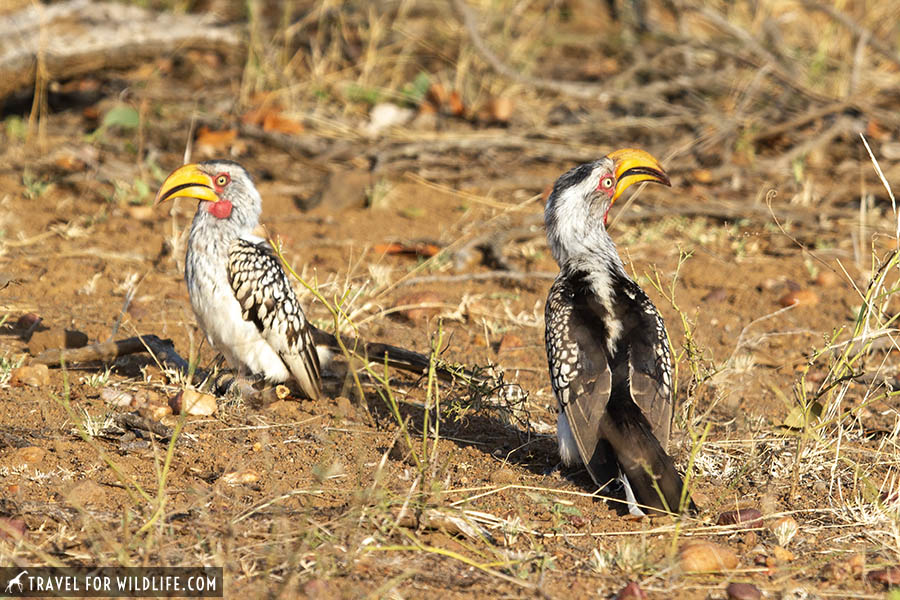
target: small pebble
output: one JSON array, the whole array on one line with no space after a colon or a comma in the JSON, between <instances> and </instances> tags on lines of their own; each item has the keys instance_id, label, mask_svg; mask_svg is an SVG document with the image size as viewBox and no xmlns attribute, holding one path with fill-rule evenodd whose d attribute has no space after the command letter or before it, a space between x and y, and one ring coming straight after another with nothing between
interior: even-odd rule
<instances>
[{"instance_id":1,"label":"small pebble","mask_svg":"<svg viewBox=\"0 0 900 600\"><path fill-rule=\"evenodd\" d=\"M741 524L751 528L758 528L762 527L762 513L758 510L754 508L746 508L744 509L734 510L721 513L717 520L717 525L726 525Z\"/></svg>"},{"instance_id":2,"label":"small pebble","mask_svg":"<svg viewBox=\"0 0 900 600\"><path fill-rule=\"evenodd\" d=\"M680 550L679 563L684 572L715 572L734 569L739 563L736 553L726 546L704 541L689 542Z\"/></svg>"},{"instance_id":3,"label":"small pebble","mask_svg":"<svg viewBox=\"0 0 900 600\"><path fill-rule=\"evenodd\" d=\"M49 384L49 368L43 364L30 365L22 366L12 370L10 375L9 384L14 387L26 386L37 387L45 386Z\"/></svg>"},{"instance_id":4,"label":"small pebble","mask_svg":"<svg viewBox=\"0 0 900 600\"><path fill-rule=\"evenodd\" d=\"M780 305L784 307L792 306L796 305L801 306L810 306L818 304L818 296L812 290L804 289L790 291L779 299Z\"/></svg>"},{"instance_id":5,"label":"small pebble","mask_svg":"<svg viewBox=\"0 0 900 600\"><path fill-rule=\"evenodd\" d=\"M726 587L726 592L728 600L757 600L762 598L762 593L755 585L748 583L733 582Z\"/></svg>"},{"instance_id":6,"label":"small pebble","mask_svg":"<svg viewBox=\"0 0 900 600\"><path fill-rule=\"evenodd\" d=\"M214 414L217 409L216 397L191 389L185 389L170 400L170 406L174 414L186 414L194 416L208 416Z\"/></svg>"}]
</instances>

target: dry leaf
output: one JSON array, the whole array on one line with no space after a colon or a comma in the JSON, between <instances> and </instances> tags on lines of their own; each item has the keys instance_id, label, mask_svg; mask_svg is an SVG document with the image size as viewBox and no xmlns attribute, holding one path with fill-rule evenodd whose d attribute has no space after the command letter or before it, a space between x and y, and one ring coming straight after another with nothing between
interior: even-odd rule
<instances>
[{"instance_id":1,"label":"dry leaf","mask_svg":"<svg viewBox=\"0 0 900 600\"><path fill-rule=\"evenodd\" d=\"M213 130L206 126L202 126L198 129L195 141L197 146L203 146L212 149L224 149L230 146L237 138L237 129Z\"/></svg>"}]
</instances>

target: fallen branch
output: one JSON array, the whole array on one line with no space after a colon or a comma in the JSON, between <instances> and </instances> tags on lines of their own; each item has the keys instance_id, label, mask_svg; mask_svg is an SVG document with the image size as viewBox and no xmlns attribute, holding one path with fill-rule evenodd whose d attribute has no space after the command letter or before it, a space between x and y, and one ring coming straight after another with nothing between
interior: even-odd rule
<instances>
[{"instance_id":1,"label":"fallen branch","mask_svg":"<svg viewBox=\"0 0 900 600\"><path fill-rule=\"evenodd\" d=\"M59 366L64 363L69 364L102 361L108 362L122 356L143 352L150 352L159 362L163 367L175 369L185 374L189 372L190 364L175 351L172 341L167 339L162 339L155 335L146 335L115 341L111 341L94 344L75 349L49 349L42 352L31 360L32 364L44 364L48 366Z\"/></svg>"},{"instance_id":2,"label":"fallen branch","mask_svg":"<svg viewBox=\"0 0 900 600\"><path fill-rule=\"evenodd\" d=\"M31 3L22 10L0 18L0 100L16 90L33 88L37 78L41 84L52 79L76 77L108 68L125 68L172 53L189 49L224 51L232 51L243 44L237 27L219 25L206 16L186 14L159 13L120 3L96 3L89 0L69 0L55 4Z\"/></svg>"}]
</instances>

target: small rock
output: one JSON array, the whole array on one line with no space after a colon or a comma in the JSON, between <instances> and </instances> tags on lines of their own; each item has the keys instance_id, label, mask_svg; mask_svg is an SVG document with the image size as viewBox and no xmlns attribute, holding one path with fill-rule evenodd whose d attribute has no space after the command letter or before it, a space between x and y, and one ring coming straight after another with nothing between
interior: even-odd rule
<instances>
[{"instance_id":1,"label":"small rock","mask_svg":"<svg viewBox=\"0 0 900 600\"><path fill-rule=\"evenodd\" d=\"M749 528L758 528L762 527L762 513L758 510L754 508L744 508L746 509L735 510L724 512L720 514L717 520L717 525L725 525L742 524Z\"/></svg>"},{"instance_id":2,"label":"small rock","mask_svg":"<svg viewBox=\"0 0 900 600\"><path fill-rule=\"evenodd\" d=\"M22 386L41 387L49 384L49 370L48 365L40 364L22 366L12 370L9 381L10 386Z\"/></svg>"},{"instance_id":3,"label":"small rock","mask_svg":"<svg viewBox=\"0 0 900 600\"><path fill-rule=\"evenodd\" d=\"M524 343L520 337L512 333L507 333L503 335L498 347L498 353L502 353L524 349Z\"/></svg>"},{"instance_id":4,"label":"small rock","mask_svg":"<svg viewBox=\"0 0 900 600\"><path fill-rule=\"evenodd\" d=\"M111 387L104 387L100 392L100 397L102 401L111 406L118 407L130 407L134 400L134 396L130 393L126 391Z\"/></svg>"},{"instance_id":5,"label":"small rock","mask_svg":"<svg viewBox=\"0 0 900 600\"><path fill-rule=\"evenodd\" d=\"M33 313L27 313L19 317L14 326L16 330L24 331L26 332L36 327L42 320L38 314L31 312Z\"/></svg>"},{"instance_id":6,"label":"small rock","mask_svg":"<svg viewBox=\"0 0 900 600\"><path fill-rule=\"evenodd\" d=\"M834 272L830 270L821 270L818 274L815 280L816 284L823 287L833 287L838 285L841 281L840 277Z\"/></svg>"},{"instance_id":7,"label":"small rock","mask_svg":"<svg viewBox=\"0 0 900 600\"><path fill-rule=\"evenodd\" d=\"M208 416L214 414L217 409L217 402L214 396L196 391L192 389L185 389L178 393L175 397L170 400L170 406L174 414L186 414L194 416Z\"/></svg>"},{"instance_id":8,"label":"small rock","mask_svg":"<svg viewBox=\"0 0 900 600\"><path fill-rule=\"evenodd\" d=\"M737 555L728 547L710 542L699 541L688 543L680 550L679 563L684 572L717 572L736 568L739 562Z\"/></svg>"},{"instance_id":9,"label":"small rock","mask_svg":"<svg viewBox=\"0 0 900 600\"><path fill-rule=\"evenodd\" d=\"M372 137L376 136L384 130L393 126L402 125L406 124L413 118L415 114L413 110L408 108L402 107L392 103L383 102L375 105L370 112L370 122L363 129L366 134Z\"/></svg>"},{"instance_id":10,"label":"small rock","mask_svg":"<svg viewBox=\"0 0 900 600\"><path fill-rule=\"evenodd\" d=\"M409 321L414 322L426 321L440 312L442 300L441 296L435 292L431 291L422 291L404 295L398 298L394 303L394 308L397 308L396 314L401 317Z\"/></svg>"},{"instance_id":11,"label":"small rock","mask_svg":"<svg viewBox=\"0 0 900 600\"><path fill-rule=\"evenodd\" d=\"M29 446L16 449L12 454L12 458L13 464L18 465L25 464L34 466L40 464L43 460L47 452L42 448L35 446Z\"/></svg>"},{"instance_id":12,"label":"small rock","mask_svg":"<svg viewBox=\"0 0 900 600\"><path fill-rule=\"evenodd\" d=\"M634 582L630 582L615 595L615 600L645 600L647 597L646 593L641 589L638 583Z\"/></svg>"},{"instance_id":13,"label":"small rock","mask_svg":"<svg viewBox=\"0 0 900 600\"><path fill-rule=\"evenodd\" d=\"M147 404L139 409L139 414L144 417L154 421L158 421L167 416L173 414L172 408L167 404L157 404Z\"/></svg>"},{"instance_id":14,"label":"small rock","mask_svg":"<svg viewBox=\"0 0 900 600\"><path fill-rule=\"evenodd\" d=\"M771 553L778 563L784 563L793 561L795 558L794 554L789 550L780 546L775 546L771 549Z\"/></svg>"},{"instance_id":15,"label":"small rock","mask_svg":"<svg viewBox=\"0 0 900 600\"><path fill-rule=\"evenodd\" d=\"M106 492L104 488L97 483L91 480L82 480L69 489L68 493L65 495L68 502L78 507L83 507L102 504L106 496Z\"/></svg>"},{"instance_id":16,"label":"small rock","mask_svg":"<svg viewBox=\"0 0 900 600\"><path fill-rule=\"evenodd\" d=\"M260 475L251 469L243 469L241 470L227 473L222 476L222 481L229 485L250 484L255 483L260 480Z\"/></svg>"},{"instance_id":17,"label":"small rock","mask_svg":"<svg viewBox=\"0 0 900 600\"><path fill-rule=\"evenodd\" d=\"M507 467L501 467L491 473L490 480L493 484L498 485L516 484L521 482L521 477L513 470Z\"/></svg>"},{"instance_id":18,"label":"small rock","mask_svg":"<svg viewBox=\"0 0 900 600\"><path fill-rule=\"evenodd\" d=\"M20 539L24 536L26 529L26 525L23 519L6 517L0 517L0 540L16 540Z\"/></svg>"},{"instance_id":19,"label":"small rock","mask_svg":"<svg viewBox=\"0 0 900 600\"><path fill-rule=\"evenodd\" d=\"M478 113L478 120L485 123L496 124L504 124L508 123L512 115L514 106L513 102L510 98L502 97L496 97L490 99Z\"/></svg>"},{"instance_id":20,"label":"small rock","mask_svg":"<svg viewBox=\"0 0 900 600\"><path fill-rule=\"evenodd\" d=\"M873 570L866 574L866 579L871 582L883 584L888 587L894 587L900 585L900 565L891 567Z\"/></svg>"},{"instance_id":21,"label":"small rock","mask_svg":"<svg viewBox=\"0 0 900 600\"><path fill-rule=\"evenodd\" d=\"M721 287L714 287L701 298L701 302L706 303L718 303L724 301L727 297L727 293L725 289Z\"/></svg>"},{"instance_id":22,"label":"small rock","mask_svg":"<svg viewBox=\"0 0 900 600\"><path fill-rule=\"evenodd\" d=\"M818 304L818 296L812 290L804 289L790 291L779 299L780 306L786 307L795 305L804 306L810 306Z\"/></svg>"},{"instance_id":23,"label":"small rock","mask_svg":"<svg viewBox=\"0 0 900 600\"><path fill-rule=\"evenodd\" d=\"M726 587L726 592L728 600L757 600L762 598L762 593L755 585L748 583L733 582Z\"/></svg>"}]
</instances>

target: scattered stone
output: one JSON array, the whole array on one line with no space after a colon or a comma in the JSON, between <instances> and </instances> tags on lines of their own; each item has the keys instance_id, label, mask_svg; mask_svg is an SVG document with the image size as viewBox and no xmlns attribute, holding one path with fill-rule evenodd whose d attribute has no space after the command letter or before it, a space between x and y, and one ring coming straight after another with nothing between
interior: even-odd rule
<instances>
[{"instance_id":1,"label":"scattered stone","mask_svg":"<svg viewBox=\"0 0 900 600\"><path fill-rule=\"evenodd\" d=\"M841 283L840 277L834 272L830 270L821 270L818 274L815 280L816 284L823 287L835 287Z\"/></svg>"},{"instance_id":2,"label":"scattered stone","mask_svg":"<svg viewBox=\"0 0 900 600\"><path fill-rule=\"evenodd\" d=\"M495 97L490 99L478 113L477 117L480 122L491 124L507 124L512 116L514 105L513 101L509 98L505 97Z\"/></svg>"},{"instance_id":3,"label":"scattered stone","mask_svg":"<svg viewBox=\"0 0 900 600\"><path fill-rule=\"evenodd\" d=\"M49 384L49 369L47 365L41 364L27 365L13 369L10 375L9 384L14 387L21 386L41 387Z\"/></svg>"},{"instance_id":4,"label":"scattered stone","mask_svg":"<svg viewBox=\"0 0 900 600\"><path fill-rule=\"evenodd\" d=\"M192 389L184 389L170 400L170 406L174 414L187 414L193 416L208 416L214 414L217 409L217 402L214 396L196 391Z\"/></svg>"},{"instance_id":5,"label":"scattered stone","mask_svg":"<svg viewBox=\"0 0 900 600\"><path fill-rule=\"evenodd\" d=\"M615 595L615 600L645 600L647 597L646 593L641 589L638 583L634 582L630 582Z\"/></svg>"},{"instance_id":6,"label":"scattered stone","mask_svg":"<svg viewBox=\"0 0 900 600\"><path fill-rule=\"evenodd\" d=\"M415 116L415 112L409 108L401 107L395 104L386 102L382 102L375 105L370 112L370 122L363 127L364 132L371 137L374 137L383 131L393 126L404 125L410 121Z\"/></svg>"},{"instance_id":7,"label":"scattered stone","mask_svg":"<svg viewBox=\"0 0 900 600\"><path fill-rule=\"evenodd\" d=\"M71 487L65 495L67 501L74 506L83 507L91 505L99 505L104 502L106 495L104 488L97 483L91 480L82 480Z\"/></svg>"},{"instance_id":8,"label":"scattered stone","mask_svg":"<svg viewBox=\"0 0 900 600\"><path fill-rule=\"evenodd\" d=\"M717 520L717 525L727 525L742 524L749 528L761 528L763 524L762 519L762 513L758 510L754 508L747 508L737 510L727 511L720 514Z\"/></svg>"},{"instance_id":9,"label":"scattered stone","mask_svg":"<svg viewBox=\"0 0 900 600\"><path fill-rule=\"evenodd\" d=\"M493 484L498 485L516 484L521 482L521 477L512 469L508 467L502 467L491 473L490 480Z\"/></svg>"},{"instance_id":10,"label":"scattered stone","mask_svg":"<svg viewBox=\"0 0 900 600\"><path fill-rule=\"evenodd\" d=\"M715 572L729 570L736 568L739 562L736 553L726 546L704 541L690 542L681 548L679 558L679 564L684 572Z\"/></svg>"},{"instance_id":11,"label":"scattered stone","mask_svg":"<svg viewBox=\"0 0 900 600\"><path fill-rule=\"evenodd\" d=\"M167 404L162 404L155 403L151 404L147 404L139 409L139 414L144 417L154 421L159 421L165 417L173 414L172 408Z\"/></svg>"},{"instance_id":12,"label":"scattered stone","mask_svg":"<svg viewBox=\"0 0 900 600\"><path fill-rule=\"evenodd\" d=\"M431 291L421 291L404 295L398 298L394 303L394 308L397 308L396 314L401 317L409 321L414 322L426 321L440 312L441 306L434 306L442 303L442 298L438 293Z\"/></svg>"},{"instance_id":13,"label":"scattered stone","mask_svg":"<svg viewBox=\"0 0 900 600\"><path fill-rule=\"evenodd\" d=\"M721 287L714 287L701 298L701 302L706 303L718 303L724 301L727 297L727 293L725 289Z\"/></svg>"},{"instance_id":14,"label":"scattered stone","mask_svg":"<svg viewBox=\"0 0 900 600\"><path fill-rule=\"evenodd\" d=\"M900 586L900 566L894 566L885 568L873 570L866 574L866 579L871 582L876 583L880 583L888 587L893 587Z\"/></svg>"},{"instance_id":15,"label":"scattered stone","mask_svg":"<svg viewBox=\"0 0 900 600\"><path fill-rule=\"evenodd\" d=\"M800 289L790 291L779 299L779 302L781 306L785 307L797 305L802 306L810 306L818 304L818 296L812 290L806 289Z\"/></svg>"},{"instance_id":16,"label":"scattered stone","mask_svg":"<svg viewBox=\"0 0 900 600\"><path fill-rule=\"evenodd\" d=\"M0 540L18 540L23 537L27 528L23 519L6 517L0 517Z\"/></svg>"},{"instance_id":17,"label":"scattered stone","mask_svg":"<svg viewBox=\"0 0 900 600\"><path fill-rule=\"evenodd\" d=\"M755 585L748 583L733 582L726 587L726 592L728 600L757 600L762 598L762 593Z\"/></svg>"},{"instance_id":18,"label":"scattered stone","mask_svg":"<svg viewBox=\"0 0 900 600\"><path fill-rule=\"evenodd\" d=\"M12 454L12 464L18 465L25 464L34 466L40 464L43 460L46 454L46 450L36 446L26 446L28 447L17 448Z\"/></svg>"},{"instance_id":19,"label":"scattered stone","mask_svg":"<svg viewBox=\"0 0 900 600\"><path fill-rule=\"evenodd\" d=\"M111 406L118 407L130 407L134 401L134 396L129 392L111 387L104 387L100 392L100 397L102 401Z\"/></svg>"},{"instance_id":20,"label":"scattered stone","mask_svg":"<svg viewBox=\"0 0 900 600\"><path fill-rule=\"evenodd\" d=\"M31 312L33 313L27 313L19 317L15 325L15 329L26 332L36 327L42 320L38 314Z\"/></svg>"},{"instance_id":21,"label":"scattered stone","mask_svg":"<svg viewBox=\"0 0 900 600\"><path fill-rule=\"evenodd\" d=\"M251 469L243 469L241 470L227 473L222 476L222 481L229 485L252 484L258 482L261 476L255 471Z\"/></svg>"},{"instance_id":22,"label":"scattered stone","mask_svg":"<svg viewBox=\"0 0 900 600\"><path fill-rule=\"evenodd\" d=\"M795 559L795 555L789 550L780 546L774 546L771 550L771 555L775 558L777 562L782 564L793 561Z\"/></svg>"}]
</instances>

